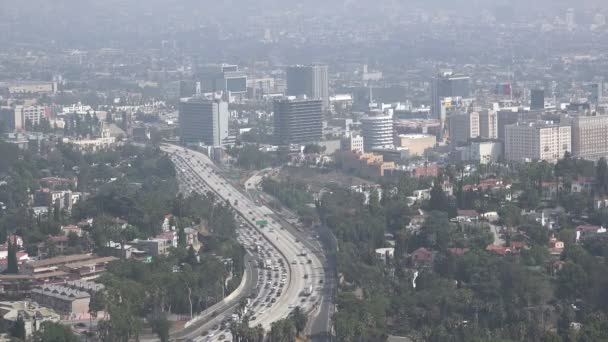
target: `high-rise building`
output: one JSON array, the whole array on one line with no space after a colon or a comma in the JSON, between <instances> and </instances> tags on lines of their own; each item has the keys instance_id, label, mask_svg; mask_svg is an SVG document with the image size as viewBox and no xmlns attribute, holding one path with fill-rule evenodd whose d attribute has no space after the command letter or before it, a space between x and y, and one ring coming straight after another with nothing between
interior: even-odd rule
<instances>
[{"instance_id":1,"label":"high-rise building","mask_svg":"<svg viewBox=\"0 0 608 342\"><path fill-rule=\"evenodd\" d=\"M535 122L519 123L507 126L505 132L505 156L507 160L514 161L523 161L544 160L550 162L555 162L564 157L566 152L571 152L571 127L566 124L553 124L539 121Z\"/></svg>"},{"instance_id":2,"label":"high-rise building","mask_svg":"<svg viewBox=\"0 0 608 342\"><path fill-rule=\"evenodd\" d=\"M576 27L576 23L575 12L573 8L569 8L566 13L565 20L566 26L569 31L571 31L575 29Z\"/></svg>"},{"instance_id":3,"label":"high-rise building","mask_svg":"<svg viewBox=\"0 0 608 342\"><path fill-rule=\"evenodd\" d=\"M497 125L498 129L497 134L498 139L504 141L505 139L505 130L508 125L516 124L518 122L524 120L524 113L520 111L515 112L511 110L500 110L497 114Z\"/></svg>"},{"instance_id":4,"label":"high-rise building","mask_svg":"<svg viewBox=\"0 0 608 342\"><path fill-rule=\"evenodd\" d=\"M322 106L322 100L318 99L294 99L284 98L274 102L274 138L277 145L312 143L320 141L322 137L322 119L323 115Z\"/></svg>"},{"instance_id":5,"label":"high-rise building","mask_svg":"<svg viewBox=\"0 0 608 342\"><path fill-rule=\"evenodd\" d=\"M479 127L480 125L479 133L479 137L487 139L498 139L498 116L495 111L487 110L479 112Z\"/></svg>"},{"instance_id":6,"label":"high-rise building","mask_svg":"<svg viewBox=\"0 0 608 342\"><path fill-rule=\"evenodd\" d=\"M447 110L444 104L448 98L470 98L470 77L462 75L457 75L450 71L446 72L443 72L434 77L431 86L431 113L432 117L440 120L440 138L443 139L443 134L445 130Z\"/></svg>"},{"instance_id":7,"label":"high-rise building","mask_svg":"<svg viewBox=\"0 0 608 342\"><path fill-rule=\"evenodd\" d=\"M574 157L591 160L597 160L602 157L608 157L608 115L603 115L599 116L577 116L572 119L572 153Z\"/></svg>"},{"instance_id":8,"label":"high-rise building","mask_svg":"<svg viewBox=\"0 0 608 342\"><path fill-rule=\"evenodd\" d=\"M17 129L21 129L21 127L17 127L17 124L21 125L21 118L16 115L15 108L11 107L0 107L0 120L3 124L6 129L10 131L13 131Z\"/></svg>"},{"instance_id":9,"label":"high-rise building","mask_svg":"<svg viewBox=\"0 0 608 342\"><path fill-rule=\"evenodd\" d=\"M348 136L342 138L341 141L341 150L346 151L350 151L363 153L364 151L364 138L361 136L350 133Z\"/></svg>"},{"instance_id":10,"label":"high-rise building","mask_svg":"<svg viewBox=\"0 0 608 342\"><path fill-rule=\"evenodd\" d=\"M372 150L390 147L394 146L394 133L393 118L392 114L379 114L375 115L368 115L360 119L364 145L364 150L368 152L372 152Z\"/></svg>"},{"instance_id":11,"label":"high-rise building","mask_svg":"<svg viewBox=\"0 0 608 342\"><path fill-rule=\"evenodd\" d=\"M587 90L589 93L589 103L597 105L601 103L603 99L603 84L602 82L598 82L596 83L591 83L586 85Z\"/></svg>"},{"instance_id":12,"label":"high-rise building","mask_svg":"<svg viewBox=\"0 0 608 342\"><path fill-rule=\"evenodd\" d=\"M181 142L184 144L203 144L209 146L221 146L226 144L229 136L228 129L229 118L228 103L218 100L208 100L193 98L180 102L179 108L179 125Z\"/></svg>"},{"instance_id":13,"label":"high-rise building","mask_svg":"<svg viewBox=\"0 0 608 342\"><path fill-rule=\"evenodd\" d=\"M479 137L480 133L480 126L479 113L476 112L455 114L448 117L449 134L450 144L454 146L466 143L471 139Z\"/></svg>"},{"instance_id":14,"label":"high-rise building","mask_svg":"<svg viewBox=\"0 0 608 342\"><path fill-rule=\"evenodd\" d=\"M535 89L531 90L531 98L530 109L533 110L544 109L545 107L545 95L544 90L540 89Z\"/></svg>"},{"instance_id":15,"label":"high-rise building","mask_svg":"<svg viewBox=\"0 0 608 342\"><path fill-rule=\"evenodd\" d=\"M329 109L329 89L328 66L320 64L313 64L306 66L300 65L288 67L286 71L287 87L287 95L292 96L298 96L305 95L311 99L322 99L323 110Z\"/></svg>"},{"instance_id":16,"label":"high-rise building","mask_svg":"<svg viewBox=\"0 0 608 342\"><path fill-rule=\"evenodd\" d=\"M223 64L221 67L221 71L215 80L215 86L214 88L216 92L222 91L225 94L242 94L247 92L247 76L245 72L239 70L237 65L233 65Z\"/></svg>"}]
</instances>

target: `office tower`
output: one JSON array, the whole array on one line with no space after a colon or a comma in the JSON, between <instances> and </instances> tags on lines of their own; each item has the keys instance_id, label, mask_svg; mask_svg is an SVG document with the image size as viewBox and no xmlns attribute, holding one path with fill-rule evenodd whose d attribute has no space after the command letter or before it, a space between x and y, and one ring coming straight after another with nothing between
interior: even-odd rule
<instances>
[{"instance_id":1,"label":"office tower","mask_svg":"<svg viewBox=\"0 0 608 342\"><path fill-rule=\"evenodd\" d=\"M544 90L540 89L535 89L531 90L531 100L530 109L533 110L544 109L545 107L545 97Z\"/></svg>"},{"instance_id":2,"label":"office tower","mask_svg":"<svg viewBox=\"0 0 608 342\"><path fill-rule=\"evenodd\" d=\"M228 132L229 112L227 103L219 100L208 100L191 98L180 102L179 109L179 125L181 142L184 144L197 144L201 143L208 146L221 146L227 144Z\"/></svg>"},{"instance_id":3,"label":"office tower","mask_svg":"<svg viewBox=\"0 0 608 342\"><path fill-rule=\"evenodd\" d=\"M467 113L455 114L448 117L449 134L450 144L454 146L464 144L468 142L471 139L479 137L480 133L479 113L475 112Z\"/></svg>"},{"instance_id":4,"label":"office tower","mask_svg":"<svg viewBox=\"0 0 608 342\"><path fill-rule=\"evenodd\" d=\"M505 132L506 126L510 125L515 124L519 121L524 121L524 113L519 111L515 112L511 110L502 110L497 112L497 135L498 139L504 141L505 139Z\"/></svg>"},{"instance_id":5,"label":"office tower","mask_svg":"<svg viewBox=\"0 0 608 342\"><path fill-rule=\"evenodd\" d=\"M183 80L179 81L179 97L182 98L188 98L193 96L196 95L197 91L197 82L193 80Z\"/></svg>"},{"instance_id":6,"label":"office tower","mask_svg":"<svg viewBox=\"0 0 608 342\"><path fill-rule=\"evenodd\" d=\"M285 98L274 102L274 137L276 145L282 145L312 143L320 141L322 137L322 119L323 115L322 108L322 100L318 99L289 99Z\"/></svg>"},{"instance_id":7,"label":"office tower","mask_svg":"<svg viewBox=\"0 0 608 342\"><path fill-rule=\"evenodd\" d=\"M572 153L574 157L591 160L597 160L602 157L608 157L608 115L604 115L600 116L577 116L572 119Z\"/></svg>"},{"instance_id":8,"label":"office tower","mask_svg":"<svg viewBox=\"0 0 608 342\"><path fill-rule=\"evenodd\" d=\"M346 151L350 151L363 153L364 151L364 139L363 137L359 135L355 135L351 133L347 136L342 138L341 141L341 150Z\"/></svg>"},{"instance_id":9,"label":"office tower","mask_svg":"<svg viewBox=\"0 0 608 342\"><path fill-rule=\"evenodd\" d=\"M288 67L286 71L287 87L287 95L296 96L306 95L310 99L322 99L323 110L329 109L329 90L328 65L314 64L313 65L305 66L300 65Z\"/></svg>"},{"instance_id":10,"label":"office tower","mask_svg":"<svg viewBox=\"0 0 608 342\"><path fill-rule=\"evenodd\" d=\"M2 121L5 128L10 131L13 131L17 129L21 129L21 127L16 127L17 124L21 125L21 119L17 117L16 113L15 108L9 107L0 107L0 121Z\"/></svg>"},{"instance_id":11,"label":"office tower","mask_svg":"<svg viewBox=\"0 0 608 342\"><path fill-rule=\"evenodd\" d=\"M540 121L538 122L519 123L507 126L505 132L505 156L507 160L514 161L523 161L544 160L550 162L555 162L564 157L564 154L571 151L571 126L564 124L553 124Z\"/></svg>"},{"instance_id":12,"label":"office tower","mask_svg":"<svg viewBox=\"0 0 608 342\"><path fill-rule=\"evenodd\" d=\"M443 105L443 102L448 98L470 98L470 77L462 75L457 75L450 71L447 72L443 72L434 77L431 86L431 113L432 117L440 120L440 139L443 139L443 133L445 132L446 116L446 109Z\"/></svg>"},{"instance_id":13,"label":"office tower","mask_svg":"<svg viewBox=\"0 0 608 342\"><path fill-rule=\"evenodd\" d=\"M368 115L360 119L361 123L364 147L364 151L368 152L372 152L373 149L385 148L394 146L394 133L393 118L392 114L379 114L375 115Z\"/></svg>"},{"instance_id":14,"label":"office tower","mask_svg":"<svg viewBox=\"0 0 608 342\"><path fill-rule=\"evenodd\" d=\"M567 28L570 31L574 30L576 27L575 13L573 8L569 8L566 13L565 20Z\"/></svg>"},{"instance_id":15,"label":"office tower","mask_svg":"<svg viewBox=\"0 0 608 342\"><path fill-rule=\"evenodd\" d=\"M495 111L487 110L479 112L479 127L480 125L479 133L479 137L487 139L498 139L498 116Z\"/></svg>"},{"instance_id":16,"label":"office tower","mask_svg":"<svg viewBox=\"0 0 608 342\"><path fill-rule=\"evenodd\" d=\"M217 92L222 92L225 94L241 94L246 93L247 89L247 77L245 72L239 70L237 65L233 65L223 64L221 67L221 71L215 80L215 85L214 90Z\"/></svg>"},{"instance_id":17,"label":"office tower","mask_svg":"<svg viewBox=\"0 0 608 342\"><path fill-rule=\"evenodd\" d=\"M589 103L594 104L596 105L601 103L603 99L603 86L602 82L597 82L599 83L593 83L587 84L587 90L589 93Z\"/></svg>"}]
</instances>

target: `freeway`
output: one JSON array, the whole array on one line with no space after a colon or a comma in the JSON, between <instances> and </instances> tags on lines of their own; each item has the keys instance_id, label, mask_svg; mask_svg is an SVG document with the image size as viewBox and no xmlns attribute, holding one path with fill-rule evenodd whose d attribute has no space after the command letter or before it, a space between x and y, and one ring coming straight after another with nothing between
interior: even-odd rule
<instances>
[{"instance_id":1,"label":"freeway","mask_svg":"<svg viewBox=\"0 0 608 342\"><path fill-rule=\"evenodd\" d=\"M259 324L268 331L272 323L287 316L295 306L300 306L308 313L320 303L321 298L317 295L318 285L322 283L325 277L322 262L307 246L282 226L274 212L260 203L256 203L229 183L219 174L211 160L204 154L172 145L163 145L162 149L169 154L179 170L189 175L188 186L200 191L209 188L221 199L229 202L245 223L239 230L239 234L243 234L241 241L250 249L254 249L260 261L268 260L272 263L267 272L265 281L261 280L261 273L257 280L258 294L247 306L252 326ZM302 293L312 289L310 297L301 296ZM220 335L227 340L231 339L229 334L224 333ZM220 337L208 336L204 340L214 340ZM279 284L279 271L281 279ZM198 336L195 340L201 340Z\"/></svg>"}]
</instances>

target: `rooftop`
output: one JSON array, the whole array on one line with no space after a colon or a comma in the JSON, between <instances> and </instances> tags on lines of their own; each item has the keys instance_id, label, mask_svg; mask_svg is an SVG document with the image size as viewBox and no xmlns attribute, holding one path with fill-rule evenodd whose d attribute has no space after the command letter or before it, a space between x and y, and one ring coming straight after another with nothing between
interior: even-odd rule
<instances>
[{"instance_id":1,"label":"rooftop","mask_svg":"<svg viewBox=\"0 0 608 342\"><path fill-rule=\"evenodd\" d=\"M27 265L33 268L49 266L59 264L63 264L85 260L93 258L94 256L90 254L78 254L74 255L69 255L46 259L35 261L28 263Z\"/></svg>"},{"instance_id":2,"label":"rooftop","mask_svg":"<svg viewBox=\"0 0 608 342\"><path fill-rule=\"evenodd\" d=\"M32 289L32 293L36 293L66 300L72 300L84 298L90 298L90 294L84 291L82 291L65 286L63 285L53 284L51 285L46 285L42 287Z\"/></svg>"}]
</instances>

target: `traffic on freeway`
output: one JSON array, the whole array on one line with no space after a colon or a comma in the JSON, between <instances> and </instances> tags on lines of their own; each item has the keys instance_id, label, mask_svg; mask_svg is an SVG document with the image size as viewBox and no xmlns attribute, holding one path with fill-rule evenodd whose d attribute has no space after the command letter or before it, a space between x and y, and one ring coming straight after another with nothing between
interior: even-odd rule
<instances>
[{"instance_id":1,"label":"traffic on freeway","mask_svg":"<svg viewBox=\"0 0 608 342\"><path fill-rule=\"evenodd\" d=\"M256 284L241 315L248 315L250 325L260 325L268 331L273 322L285 318L296 306L300 306L305 312L310 311L321 299L318 291L324 279L323 266L318 257L279 223L274 212L267 207L258 203L254 203L250 198L239 191L219 174L211 160L204 154L173 145L163 145L162 149L169 154L175 165L185 191L194 191L201 192L212 191L221 199L231 204L234 209L241 217L238 232L238 239L248 251L257 257L258 277ZM230 321L239 320L238 314L231 316L227 313L220 313L221 323L192 340L197 341L231 341L231 336L228 328Z\"/></svg>"}]
</instances>

